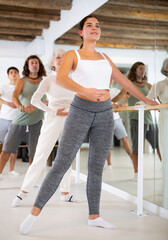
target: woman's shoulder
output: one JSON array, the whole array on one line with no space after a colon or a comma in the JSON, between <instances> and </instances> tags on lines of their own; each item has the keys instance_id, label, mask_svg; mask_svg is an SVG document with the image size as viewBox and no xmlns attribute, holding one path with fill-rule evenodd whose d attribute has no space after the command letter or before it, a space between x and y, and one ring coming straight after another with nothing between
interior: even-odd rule
<instances>
[{"instance_id":1,"label":"woman's shoulder","mask_svg":"<svg viewBox=\"0 0 168 240\"><path fill-rule=\"evenodd\" d=\"M22 78L18 78L16 82L16 84L24 84L26 78L27 79L26 77L20 77Z\"/></svg>"},{"instance_id":2,"label":"woman's shoulder","mask_svg":"<svg viewBox=\"0 0 168 240\"><path fill-rule=\"evenodd\" d=\"M168 78L165 79L160 81L159 81L155 84L159 85L167 85L168 83Z\"/></svg>"},{"instance_id":3,"label":"woman's shoulder","mask_svg":"<svg viewBox=\"0 0 168 240\"><path fill-rule=\"evenodd\" d=\"M104 52L100 52L100 54L101 54L106 58L111 61L110 57L105 53Z\"/></svg>"},{"instance_id":4,"label":"woman's shoulder","mask_svg":"<svg viewBox=\"0 0 168 240\"><path fill-rule=\"evenodd\" d=\"M76 50L70 50L66 52L64 56L67 57L75 56L76 54Z\"/></svg>"}]
</instances>

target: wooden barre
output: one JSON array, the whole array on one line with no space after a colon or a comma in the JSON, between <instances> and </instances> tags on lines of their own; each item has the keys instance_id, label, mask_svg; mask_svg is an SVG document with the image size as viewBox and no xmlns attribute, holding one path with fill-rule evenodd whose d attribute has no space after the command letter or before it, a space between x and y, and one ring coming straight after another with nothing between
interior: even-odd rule
<instances>
[{"instance_id":1,"label":"wooden barre","mask_svg":"<svg viewBox=\"0 0 168 240\"><path fill-rule=\"evenodd\" d=\"M154 105L145 105L145 110L157 110L164 109L168 109L168 103L164 104ZM113 111L116 112L124 112L135 111L134 106L128 106L124 107L126 106L123 107L113 108Z\"/></svg>"}]
</instances>

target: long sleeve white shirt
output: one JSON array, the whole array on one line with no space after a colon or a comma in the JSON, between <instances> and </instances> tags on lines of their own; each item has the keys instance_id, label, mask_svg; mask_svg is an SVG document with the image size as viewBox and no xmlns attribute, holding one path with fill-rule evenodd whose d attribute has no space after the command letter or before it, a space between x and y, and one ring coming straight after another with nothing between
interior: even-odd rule
<instances>
[{"instance_id":1,"label":"long sleeve white shirt","mask_svg":"<svg viewBox=\"0 0 168 240\"><path fill-rule=\"evenodd\" d=\"M38 88L34 94L33 95L31 100L31 104L40 109L50 114L55 115L57 114L57 110L58 108L69 107L71 103L74 96L74 92L68 90L62 87L56 83L56 73L53 75L51 75L42 80ZM47 95L48 103L49 101L48 106L44 103L41 100L44 95L45 94Z\"/></svg>"},{"instance_id":2,"label":"long sleeve white shirt","mask_svg":"<svg viewBox=\"0 0 168 240\"><path fill-rule=\"evenodd\" d=\"M147 96L146 97L152 100L156 98L159 98L162 104L167 103L168 103L168 78L167 78L163 80L158 82L152 86ZM141 101L137 103L141 104L145 104Z\"/></svg>"}]
</instances>

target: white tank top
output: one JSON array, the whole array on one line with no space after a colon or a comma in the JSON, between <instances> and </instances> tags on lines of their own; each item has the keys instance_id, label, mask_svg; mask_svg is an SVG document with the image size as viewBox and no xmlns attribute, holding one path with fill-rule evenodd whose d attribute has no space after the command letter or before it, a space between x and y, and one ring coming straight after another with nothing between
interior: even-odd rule
<instances>
[{"instance_id":1,"label":"white tank top","mask_svg":"<svg viewBox=\"0 0 168 240\"><path fill-rule=\"evenodd\" d=\"M77 56L78 61L77 66L74 72L71 73L72 78L75 82L84 87L89 88L105 89L109 89L112 71L112 68L109 62L106 58L102 53L100 53L103 57L103 59L99 60L82 60L77 50L75 50L75 52Z\"/></svg>"}]
</instances>

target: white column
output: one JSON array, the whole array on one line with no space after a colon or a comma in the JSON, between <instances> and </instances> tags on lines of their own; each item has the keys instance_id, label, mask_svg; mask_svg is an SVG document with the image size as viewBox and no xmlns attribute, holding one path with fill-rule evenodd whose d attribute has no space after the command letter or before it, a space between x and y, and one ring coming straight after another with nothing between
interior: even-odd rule
<instances>
[{"instance_id":1,"label":"white column","mask_svg":"<svg viewBox=\"0 0 168 240\"><path fill-rule=\"evenodd\" d=\"M168 138L168 125L167 127L168 119L168 110L166 109L164 109L163 112L163 117L164 115L163 122L163 136L160 137L163 137L163 154L162 158L163 174L163 207L167 209L168 209L168 148L167 144Z\"/></svg>"},{"instance_id":2,"label":"white column","mask_svg":"<svg viewBox=\"0 0 168 240\"><path fill-rule=\"evenodd\" d=\"M144 142L144 114L145 106L143 105L138 105L133 108L136 110L138 110L138 174L137 191L137 210L136 214L139 216L142 216L143 214L143 160Z\"/></svg>"}]
</instances>

